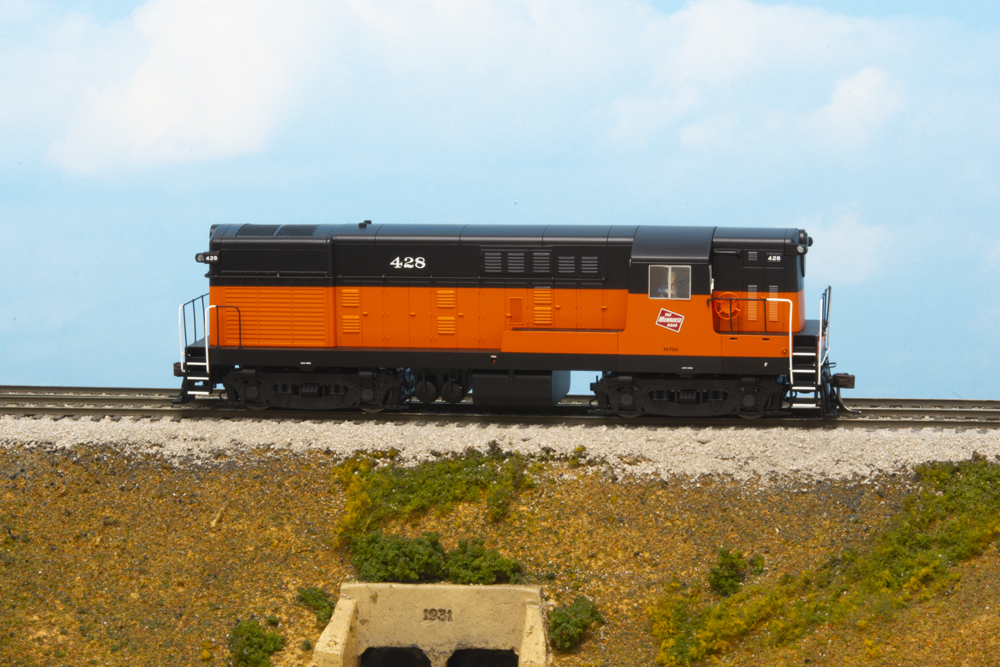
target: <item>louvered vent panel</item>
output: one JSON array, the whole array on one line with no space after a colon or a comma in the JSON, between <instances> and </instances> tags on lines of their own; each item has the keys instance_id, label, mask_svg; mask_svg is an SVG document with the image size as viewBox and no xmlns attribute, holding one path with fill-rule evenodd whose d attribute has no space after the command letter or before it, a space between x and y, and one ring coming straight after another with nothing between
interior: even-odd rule
<instances>
[{"instance_id":1,"label":"louvered vent panel","mask_svg":"<svg viewBox=\"0 0 1000 667\"><path fill-rule=\"evenodd\" d=\"M536 274L547 274L551 273L551 269L550 252L534 252L532 255L532 272Z\"/></svg>"},{"instance_id":2,"label":"louvered vent panel","mask_svg":"<svg viewBox=\"0 0 1000 667\"><path fill-rule=\"evenodd\" d=\"M563 274L572 274L576 273L576 258L572 256L561 256L557 258L557 263L558 273Z\"/></svg>"},{"instance_id":3,"label":"louvered vent panel","mask_svg":"<svg viewBox=\"0 0 1000 667\"><path fill-rule=\"evenodd\" d=\"M759 302L757 301L758 295L758 285L750 284L747 289L747 296L748 300L747 305L747 321L756 322L758 318L758 308ZM733 305L733 309L738 308L740 302L734 300Z\"/></svg>"},{"instance_id":4,"label":"louvered vent panel","mask_svg":"<svg viewBox=\"0 0 1000 667\"><path fill-rule=\"evenodd\" d=\"M342 334L357 334L361 333L360 316L354 315L344 315L342 318Z\"/></svg>"},{"instance_id":5,"label":"louvered vent panel","mask_svg":"<svg viewBox=\"0 0 1000 667\"><path fill-rule=\"evenodd\" d=\"M518 325L523 323L523 313L522 298L518 297L513 297L509 299L509 310L512 324Z\"/></svg>"},{"instance_id":6,"label":"louvered vent panel","mask_svg":"<svg viewBox=\"0 0 1000 667\"><path fill-rule=\"evenodd\" d=\"M317 225L282 225L275 235L279 237L311 237L317 228Z\"/></svg>"},{"instance_id":7,"label":"louvered vent panel","mask_svg":"<svg viewBox=\"0 0 1000 667\"><path fill-rule=\"evenodd\" d=\"M552 290L549 288L535 288L533 296L534 305L551 305L552 301Z\"/></svg>"},{"instance_id":8,"label":"louvered vent panel","mask_svg":"<svg viewBox=\"0 0 1000 667\"><path fill-rule=\"evenodd\" d=\"M360 307L360 291L356 289L343 289L341 293L341 305L344 307Z\"/></svg>"},{"instance_id":9,"label":"louvered vent panel","mask_svg":"<svg viewBox=\"0 0 1000 667\"><path fill-rule=\"evenodd\" d=\"M589 257L585 256L581 258L581 273L586 274L597 274L599 269L598 264L598 257Z\"/></svg>"},{"instance_id":10,"label":"louvered vent panel","mask_svg":"<svg viewBox=\"0 0 1000 667\"><path fill-rule=\"evenodd\" d=\"M502 253L498 251L484 251L482 255L483 272L487 273L502 273Z\"/></svg>"},{"instance_id":11,"label":"louvered vent panel","mask_svg":"<svg viewBox=\"0 0 1000 667\"><path fill-rule=\"evenodd\" d=\"M438 308L454 308L456 304L456 298L454 290L438 290L436 295Z\"/></svg>"},{"instance_id":12,"label":"louvered vent panel","mask_svg":"<svg viewBox=\"0 0 1000 667\"><path fill-rule=\"evenodd\" d=\"M525 253L521 252L507 252L507 273L525 273Z\"/></svg>"},{"instance_id":13,"label":"louvered vent panel","mask_svg":"<svg viewBox=\"0 0 1000 667\"><path fill-rule=\"evenodd\" d=\"M758 260L758 252L756 251L748 251L748 261L755 262Z\"/></svg>"},{"instance_id":14,"label":"louvered vent panel","mask_svg":"<svg viewBox=\"0 0 1000 667\"><path fill-rule=\"evenodd\" d=\"M279 225L262 225L244 224L236 233L236 237L266 237L273 236L275 232L279 229Z\"/></svg>"},{"instance_id":15,"label":"louvered vent panel","mask_svg":"<svg viewBox=\"0 0 1000 667\"><path fill-rule=\"evenodd\" d=\"M456 333L455 322L455 317L449 316L437 317L437 333L440 335L452 335Z\"/></svg>"},{"instance_id":16,"label":"louvered vent panel","mask_svg":"<svg viewBox=\"0 0 1000 667\"><path fill-rule=\"evenodd\" d=\"M778 322L778 308L779 304L776 302L768 302L768 321L773 322ZM769 292L768 296L771 298L778 298L778 286L769 286Z\"/></svg>"},{"instance_id":17,"label":"louvered vent panel","mask_svg":"<svg viewBox=\"0 0 1000 667\"><path fill-rule=\"evenodd\" d=\"M552 324L552 310L551 306L536 306L534 308L534 324L537 326L544 326Z\"/></svg>"}]
</instances>

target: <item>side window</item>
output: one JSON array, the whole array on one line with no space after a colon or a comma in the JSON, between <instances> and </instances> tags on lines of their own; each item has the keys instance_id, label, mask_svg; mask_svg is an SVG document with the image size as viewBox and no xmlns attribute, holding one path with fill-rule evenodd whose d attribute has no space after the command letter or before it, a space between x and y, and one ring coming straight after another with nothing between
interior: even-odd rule
<instances>
[{"instance_id":1,"label":"side window","mask_svg":"<svg viewBox=\"0 0 1000 667\"><path fill-rule=\"evenodd\" d=\"M648 295L650 299L662 299L689 300L691 296L691 266L651 265L649 271Z\"/></svg>"}]
</instances>

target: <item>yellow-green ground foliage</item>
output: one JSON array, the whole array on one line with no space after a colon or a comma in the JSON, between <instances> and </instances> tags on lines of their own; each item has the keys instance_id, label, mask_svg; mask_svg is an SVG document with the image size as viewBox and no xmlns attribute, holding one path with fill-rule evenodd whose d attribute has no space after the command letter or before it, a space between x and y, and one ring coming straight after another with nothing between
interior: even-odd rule
<instances>
[{"instance_id":1,"label":"yellow-green ground foliage","mask_svg":"<svg viewBox=\"0 0 1000 667\"><path fill-rule=\"evenodd\" d=\"M852 624L863 629L876 617L886 618L916 601L926 601L955 582L952 566L980 554L1000 537L1000 466L977 457L963 463L933 463L918 468L922 489L905 499L902 510L860 549L844 551L795 576L785 575L772 585L753 585L722 599L705 593L701 585L672 584L670 593L650 609L653 631L661 643L657 661L665 665L682 665L725 653L734 643L753 634L762 634L773 646L796 640L820 624Z\"/></svg>"}]
</instances>

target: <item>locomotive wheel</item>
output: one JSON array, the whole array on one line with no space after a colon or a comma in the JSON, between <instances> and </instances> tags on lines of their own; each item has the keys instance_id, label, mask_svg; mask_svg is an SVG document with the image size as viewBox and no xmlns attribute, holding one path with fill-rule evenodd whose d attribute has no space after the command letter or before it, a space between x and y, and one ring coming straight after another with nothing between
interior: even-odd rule
<instances>
[{"instance_id":1,"label":"locomotive wheel","mask_svg":"<svg viewBox=\"0 0 1000 667\"><path fill-rule=\"evenodd\" d=\"M436 385L433 381L427 380L422 380L415 385L414 392L414 397L424 403L432 403L437 399L439 391Z\"/></svg>"},{"instance_id":2,"label":"locomotive wheel","mask_svg":"<svg viewBox=\"0 0 1000 667\"><path fill-rule=\"evenodd\" d=\"M441 389L441 397L446 401L453 404L459 403L464 397L466 393L464 388L461 382L453 380L444 383Z\"/></svg>"},{"instance_id":3,"label":"locomotive wheel","mask_svg":"<svg viewBox=\"0 0 1000 667\"><path fill-rule=\"evenodd\" d=\"M742 310L742 302L737 300L737 295L730 292L723 292L713 302L713 310L718 317L723 320L730 320L739 316ZM733 302L727 299L734 299Z\"/></svg>"}]
</instances>

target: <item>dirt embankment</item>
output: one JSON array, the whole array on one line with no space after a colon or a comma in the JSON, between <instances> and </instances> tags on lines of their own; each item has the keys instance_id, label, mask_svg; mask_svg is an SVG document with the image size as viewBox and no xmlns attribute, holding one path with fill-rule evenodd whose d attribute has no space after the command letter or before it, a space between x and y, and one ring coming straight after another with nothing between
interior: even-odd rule
<instances>
[{"instance_id":1,"label":"dirt embankment","mask_svg":"<svg viewBox=\"0 0 1000 667\"><path fill-rule=\"evenodd\" d=\"M121 448L91 444L63 449L7 446L0 455L0 665L224 665L230 662L225 640L236 621L251 615L276 617L288 644L272 658L276 665L307 665L311 646L321 631L311 611L294 601L299 587L320 586L334 592L354 571L333 537L345 500L329 475L338 458L317 449L295 454L245 450L236 459L215 451L214 458L187 465L152 454L124 453ZM594 598L607 621L573 653L556 656L561 665L650 665L659 647L652 635L647 610L675 582L702 586L721 545L764 555L763 581L802 571L827 556L863 544L901 505L914 480L905 474L828 481L787 477L777 484L677 476L664 479L622 475L620 466L603 463L576 466L556 459L534 467L535 486L520 495L506 519L490 524L483 505L462 505L446 515L433 514L394 529L409 535L438 530L449 548L462 538L482 536L489 546L524 562L528 581L542 585L551 603L561 604L582 593ZM1000 648L1000 555L995 547L956 568L961 579L947 592L864 629L823 626L799 640L774 648L761 639L734 647L722 660L730 664L993 665Z\"/></svg>"}]
</instances>

